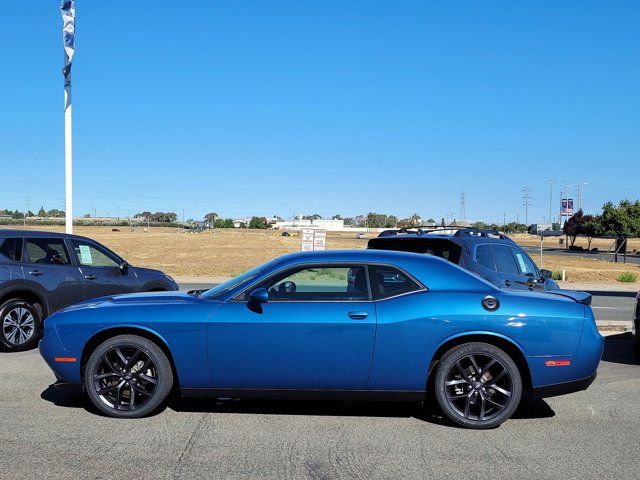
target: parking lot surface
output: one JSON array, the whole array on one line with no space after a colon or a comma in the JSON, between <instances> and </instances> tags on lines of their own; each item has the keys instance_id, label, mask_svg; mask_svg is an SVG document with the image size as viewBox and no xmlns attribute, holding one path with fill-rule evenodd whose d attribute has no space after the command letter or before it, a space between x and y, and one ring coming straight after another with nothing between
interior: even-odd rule
<instances>
[{"instance_id":1,"label":"parking lot surface","mask_svg":"<svg viewBox=\"0 0 640 480\"><path fill-rule=\"evenodd\" d=\"M115 420L97 415L87 407L80 394L52 389L54 377L36 351L0 355L0 437L3 451L0 457L0 478L312 478L482 478L637 479L640 474L640 366L631 353L628 333L609 336L597 380L587 391L550 399L524 402L515 417L493 431L471 431L453 427L437 416L411 404L284 401L175 401L157 416L135 420Z\"/></svg>"}]
</instances>

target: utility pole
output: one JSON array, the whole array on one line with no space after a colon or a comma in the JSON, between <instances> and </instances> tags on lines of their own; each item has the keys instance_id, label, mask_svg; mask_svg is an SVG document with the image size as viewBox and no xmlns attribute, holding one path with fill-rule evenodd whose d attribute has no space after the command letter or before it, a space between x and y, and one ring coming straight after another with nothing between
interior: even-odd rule
<instances>
[{"instance_id":1,"label":"utility pole","mask_svg":"<svg viewBox=\"0 0 640 480\"><path fill-rule=\"evenodd\" d=\"M578 204L578 209L581 210L583 209L583 186L589 184L586 182L582 182L577 184Z\"/></svg>"},{"instance_id":2,"label":"utility pole","mask_svg":"<svg viewBox=\"0 0 640 480\"><path fill-rule=\"evenodd\" d=\"M503 229L506 224L506 212L503 212Z\"/></svg>"},{"instance_id":3,"label":"utility pole","mask_svg":"<svg viewBox=\"0 0 640 480\"><path fill-rule=\"evenodd\" d=\"M522 191L523 193L523 198L524 202L523 204L525 207L525 223L528 227L529 224L528 219L528 208L531 204L530 199L531 201L531 188L529 187L524 187Z\"/></svg>"},{"instance_id":4,"label":"utility pole","mask_svg":"<svg viewBox=\"0 0 640 480\"><path fill-rule=\"evenodd\" d=\"M465 197L465 193L464 190L461 194L460 216L460 217L462 221L466 221L466 206Z\"/></svg>"},{"instance_id":5,"label":"utility pole","mask_svg":"<svg viewBox=\"0 0 640 480\"><path fill-rule=\"evenodd\" d=\"M553 197L553 185L557 182L553 179L547 181L550 187L549 208L549 223L553 223L552 209Z\"/></svg>"}]
</instances>

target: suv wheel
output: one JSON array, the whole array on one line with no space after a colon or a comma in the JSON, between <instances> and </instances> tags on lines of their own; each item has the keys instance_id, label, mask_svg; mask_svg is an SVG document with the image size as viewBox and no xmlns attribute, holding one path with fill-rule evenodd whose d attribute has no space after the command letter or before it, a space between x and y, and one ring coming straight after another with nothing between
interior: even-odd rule
<instances>
[{"instance_id":1,"label":"suv wheel","mask_svg":"<svg viewBox=\"0 0 640 480\"><path fill-rule=\"evenodd\" d=\"M436 373L435 384L436 399L445 416L458 425L468 428L484 429L496 427L511 417L517 408L522 394L522 385L521 376L516 365L509 355L499 348L487 343L474 342L461 345L452 349L443 356Z\"/></svg>"},{"instance_id":2,"label":"suv wheel","mask_svg":"<svg viewBox=\"0 0 640 480\"><path fill-rule=\"evenodd\" d=\"M20 299L11 299L0 305L0 349L7 351L16 351L27 350L35 347L42 333L42 321L38 312L34 306L27 302Z\"/></svg>"}]
</instances>

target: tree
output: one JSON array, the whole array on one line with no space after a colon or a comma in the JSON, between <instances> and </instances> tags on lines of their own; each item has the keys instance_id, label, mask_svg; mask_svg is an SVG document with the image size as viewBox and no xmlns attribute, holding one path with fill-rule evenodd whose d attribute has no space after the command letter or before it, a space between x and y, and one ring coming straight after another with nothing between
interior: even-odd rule
<instances>
[{"instance_id":1,"label":"tree","mask_svg":"<svg viewBox=\"0 0 640 480\"><path fill-rule=\"evenodd\" d=\"M207 213L204 217L204 221L210 225L214 225L217 218L218 218L218 214L215 212L209 212L211 213Z\"/></svg>"},{"instance_id":2,"label":"tree","mask_svg":"<svg viewBox=\"0 0 640 480\"><path fill-rule=\"evenodd\" d=\"M344 221L344 225L346 226L350 226L354 224L354 219L350 217L348 217L343 219Z\"/></svg>"},{"instance_id":3,"label":"tree","mask_svg":"<svg viewBox=\"0 0 640 480\"><path fill-rule=\"evenodd\" d=\"M43 206L39 209L38 213L38 217L40 217L42 218L47 216L47 214L43 207Z\"/></svg>"},{"instance_id":4,"label":"tree","mask_svg":"<svg viewBox=\"0 0 640 480\"><path fill-rule=\"evenodd\" d=\"M317 214L303 216L302 219L305 220L309 220L313 221L314 220L320 219L322 218L321 215Z\"/></svg>"},{"instance_id":5,"label":"tree","mask_svg":"<svg viewBox=\"0 0 640 480\"><path fill-rule=\"evenodd\" d=\"M259 217L255 216L253 217L252 217L249 223L249 228L254 229L266 229L271 227L270 223L269 223L265 217Z\"/></svg>"},{"instance_id":6,"label":"tree","mask_svg":"<svg viewBox=\"0 0 640 480\"><path fill-rule=\"evenodd\" d=\"M343 220L343 219L340 214L335 214L337 215L332 216L332 220Z\"/></svg>"},{"instance_id":7,"label":"tree","mask_svg":"<svg viewBox=\"0 0 640 480\"><path fill-rule=\"evenodd\" d=\"M444 217L441 220L441 227L446 227L446 223Z\"/></svg>"},{"instance_id":8,"label":"tree","mask_svg":"<svg viewBox=\"0 0 640 480\"><path fill-rule=\"evenodd\" d=\"M234 228L234 223L232 219L216 219L213 225L216 228Z\"/></svg>"},{"instance_id":9,"label":"tree","mask_svg":"<svg viewBox=\"0 0 640 480\"><path fill-rule=\"evenodd\" d=\"M582 234L587 238L588 246L589 251L591 248L591 244L594 238L602 235L603 230L602 225L602 220L600 216L585 215L583 219Z\"/></svg>"},{"instance_id":10,"label":"tree","mask_svg":"<svg viewBox=\"0 0 640 480\"><path fill-rule=\"evenodd\" d=\"M398 221L397 217L393 215L389 215L386 220L386 222L385 227L390 228L396 227L398 223Z\"/></svg>"},{"instance_id":11,"label":"tree","mask_svg":"<svg viewBox=\"0 0 640 480\"><path fill-rule=\"evenodd\" d=\"M602 230L604 235L621 236L627 238L629 237L640 236L640 201L632 202L626 199L619 202L619 206L615 206L612 202L607 202L603 207L601 219Z\"/></svg>"},{"instance_id":12,"label":"tree","mask_svg":"<svg viewBox=\"0 0 640 480\"><path fill-rule=\"evenodd\" d=\"M150 219L152 215L151 212L147 211L143 211L143 212L135 214L133 218L135 219L140 218Z\"/></svg>"},{"instance_id":13,"label":"tree","mask_svg":"<svg viewBox=\"0 0 640 480\"><path fill-rule=\"evenodd\" d=\"M573 216L566 221L563 227L563 231L570 241L570 246L573 247L575 243L577 236L581 234L584 228L584 214L582 210L578 210Z\"/></svg>"},{"instance_id":14,"label":"tree","mask_svg":"<svg viewBox=\"0 0 640 480\"><path fill-rule=\"evenodd\" d=\"M56 218L60 218L65 216L65 212L61 210L55 209L50 209L46 214L46 216Z\"/></svg>"},{"instance_id":15,"label":"tree","mask_svg":"<svg viewBox=\"0 0 640 480\"><path fill-rule=\"evenodd\" d=\"M436 224L436 222L433 218L429 218L427 221L427 223L434 224Z\"/></svg>"}]
</instances>

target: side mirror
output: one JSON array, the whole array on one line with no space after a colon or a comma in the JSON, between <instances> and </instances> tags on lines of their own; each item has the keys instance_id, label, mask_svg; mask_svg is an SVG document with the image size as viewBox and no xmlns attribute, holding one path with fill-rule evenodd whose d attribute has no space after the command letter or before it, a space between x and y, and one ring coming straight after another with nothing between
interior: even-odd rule
<instances>
[{"instance_id":1,"label":"side mirror","mask_svg":"<svg viewBox=\"0 0 640 480\"><path fill-rule=\"evenodd\" d=\"M118 268L121 274L123 274L123 275L127 273L129 268L129 264L125 261L123 261L119 264Z\"/></svg>"},{"instance_id":2,"label":"side mirror","mask_svg":"<svg viewBox=\"0 0 640 480\"><path fill-rule=\"evenodd\" d=\"M247 303L247 307L252 311L256 313L262 313L262 304L267 303L269 299L269 294L266 288L258 288L250 292L249 299Z\"/></svg>"},{"instance_id":3,"label":"side mirror","mask_svg":"<svg viewBox=\"0 0 640 480\"><path fill-rule=\"evenodd\" d=\"M552 278L552 273L550 270L546 269L541 269L540 271L540 275L542 279L547 280Z\"/></svg>"}]
</instances>

